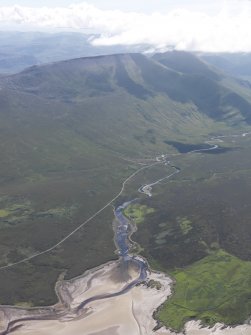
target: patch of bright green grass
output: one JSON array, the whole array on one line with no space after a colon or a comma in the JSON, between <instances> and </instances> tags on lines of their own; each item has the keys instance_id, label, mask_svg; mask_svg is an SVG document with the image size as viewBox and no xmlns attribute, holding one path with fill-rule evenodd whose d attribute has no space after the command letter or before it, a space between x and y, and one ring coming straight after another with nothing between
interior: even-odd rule
<instances>
[{"instance_id":1,"label":"patch of bright green grass","mask_svg":"<svg viewBox=\"0 0 251 335\"><path fill-rule=\"evenodd\" d=\"M150 208L145 205L135 204L131 204L124 210L124 214L129 218L134 220L133 221L137 224L140 224L144 222L144 219L146 215L154 212L154 208Z\"/></svg>"},{"instance_id":2,"label":"patch of bright green grass","mask_svg":"<svg viewBox=\"0 0 251 335\"><path fill-rule=\"evenodd\" d=\"M1 228L5 228L10 225L12 226L21 222L22 222L27 219L27 218L33 211L31 207L31 203L28 201L24 201L19 203L5 204L4 208L0 209L0 213Z\"/></svg>"},{"instance_id":3,"label":"patch of bright green grass","mask_svg":"<svg viewBox=\"0 0 251 335\"><path fill-rule=\"evenodd\" d=\"M187 268L173 271L172 274L176 281L173 294L160 309L157 314L158 319L162 321L166 326L177 331L181 330L185 323L190 319L197 319L210 326L218 322L222 322L227 325L232 325L242 323L251 315L251 262L243 261L221 250L214 253L195 263Z\"/></svg>"},{"instance_id":4,"label":"patch of bright green grass","mask_svg":"<svg viewBox=\"0 0 251 335\"><path fill-rule=\"evenodd\" d=\"M73 205L69 207L62 207L52 208L42 212L37 212L39 213L33 214L36 215L38 217L44 217L49 216L61 218L65 217L70 218L74 215L78 207Z\"/></svg>"},{"instance_id":5,"label":"patch of bright green grass","mask_svg":"<svg viewBox=\"0 0 251 335\"><path fill-rule=\"evenodd\" d=\"M0 218L4 218L7 217L10 213L10 212L4 209L1 209L0 212Z\"/></svg>"},{"instance_id":6,"label":"patch of bright green grass","mask_svg":"<svg viewBox=\"0 0 251 335\"><path fill-rule=\"evenodd\" d=\"M188 219L184 217L185 218L178 217L177 220L181 229L183 235L187 235L188 234L191 229L192 231L192 222Z\"/></svg>"}]
</instances>

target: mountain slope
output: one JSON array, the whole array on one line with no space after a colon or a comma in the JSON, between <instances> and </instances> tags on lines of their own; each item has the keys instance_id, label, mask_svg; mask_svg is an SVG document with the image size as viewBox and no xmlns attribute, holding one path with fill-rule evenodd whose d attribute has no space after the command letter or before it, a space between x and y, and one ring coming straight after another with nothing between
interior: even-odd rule
<instances>
[{"instance_id":1,"label":"mountain slope","mask_svg":"<svg viewBox=\"0 0 251 335\"><path fill-rule=\"evenodd\" d=\"M223 73L219 72L214 68L204 62L194 55L184 52L173 51L161 54L156 54L153 58L163 64L183 74L180 90L182 92L186 92L187 99L192 99L199 109L211 117L219 120L222 119L232 119L234 123L240 121L242 117L247 123L250 123L250 89L248 94L245 93L247 87L237 80L234 80ZM241 117L236 114L241 113ZM230 83L234 81L234 85Z\"/></svg>"},{"instance_id":2,"label":"mountain slope","mask_svg":"<svg viewBox=\"0 0 251 335\"><path fill-rule=\"evenodd\" d=\"M179 72L189 74L196 75L203 75L211 79L216 80L220 80L220 75L210 67L208 63L203 62L202 60L190 53L181 51L171 51L173 52L158 53L153 56L153 59L168 67L173 69Z\"/></svg>"},{"instance_id":3,"label":"mountain slope","mask_svg":"<svg viewBox=\"0 0 251 335\"><path fill-rule=\"evenodd\" d=\"M219 79L213 79L201 74L183 73L139 54L122 54L78 59L39 66L34 66L20 73L0 78L0 125L1 129L0 192L0 234L1 255L0 266L15 262L52 246L101 208L120 191L123 181L138 168L133 158L155 157L162 152L176 153L175 149L166 143L170 140L193 143L200 143L207 139L210 133L230 131L232 124L248 126L250 122L250 103L242 96L242 88L237 82L238 92L224 86ZM57 278L63 271L68 278L75 276L90 268L115 257L111 224L113 217L112 208L107 208L104 212L56 250L10 270L0 272L1 303L18 303L29 300L31 304L48 304L55 301L54 285ZM130 184L127 189L135 191L135 186ZM250 93L246 87L245 96Z\"/></svg>"},{"instance_id":4,"label":"mountain slope","mask_svg":"<svg viewBox=\"0 0 251 335\"><path fill-rule=\"evenodd\" d=\"M3 150L3 159L1 164L7 173L5 179L13 169L18 170L20 175L41 169L44 165L48 171L55 166L60 166L64 169L75 164L75 160L79 162L80 151L72 150L83 143L85 148L96 146L124 154L139 155L149 154L166 150L166 140L181 138L191 134L196 142L201 134L207 134L223 126L234 124L249 124L251 120L251 105L246 98L251 91L235 82L234 91L222 84L218 73L216 80L201 74L191 74L178 72L139 54L123 54L88 58L83 58L40 66L34 66L18 74L2 78L0 84L1 123L4 130L3 140L18 148L10 156L8 150ZM15 163L9 168L10 163L14 158ZM182 64L186 57L182 54ZM203 64L204 73L207 65ZM192 55L188 55L189 61ZM60 149L63 144L64 150Z\"/></svg>"},{"instance_id":5,"label":"mountain slope","mask_svg":"<svg viewBox=\"0 0 251 335\"><path fill-rule=\"evenodd\" d=\"M217 68L222 70L229 75L242 78L249 81L249 85L250 87L251 75L251 53L199 53L200 58L204 60L209 64L211 64Z\"/></svg>"},{"instance_id":6,"label":"mountain slope","mask_svg":"<svg viewBox=\"0 0 251 335\"><path fill-rule=\"evenodd\" d=\"M170 56L167 54L169 68L139 54L121 54L123 55L102 56L90 58L83 58L37 67L31 68L19 74L6 78L5 85L10 88L44 97L63 101L76 102L88 97L107 96L123 91L136 98L143 100L160 95L180 103L192 103L203 113L212 118L219 120L228 118L233 119L232 112L238 113L239 120L243 119L248 123L250 122L249 103L239 94L233 99L233 92L220 83L220 75L211 70L204 64L191 55L178 57L175 65L169 62ZM190 62L187 67L191 71L177 72L178 68L186 68L182 65L187 57ZM190 67L191 59L198 65ZM162 63L166 56L162 55ZM200 70L193 70L196 67ZM169 69L172 64L173 69Z\"/></svg>"}]
</instances>

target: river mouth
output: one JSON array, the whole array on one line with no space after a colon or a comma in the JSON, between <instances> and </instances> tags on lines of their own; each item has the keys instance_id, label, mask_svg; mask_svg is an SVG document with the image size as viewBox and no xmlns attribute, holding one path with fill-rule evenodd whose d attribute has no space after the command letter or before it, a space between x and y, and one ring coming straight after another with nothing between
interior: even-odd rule
<instances>
[{"instance_id":1,"label":"river mouth","mask_svg":"<svg viewBox=\"0 0 251 335\"><path fill-rule=\"evenodd\" d=\"M3 316L0 325L0 335L6 335L12 332L18 335L47 335L51 334L70 335L106 335L144 335L153 334L152 329L157 325L152 316L157 307L164 302L171 293L172 282L165 274L157 273L150 273L147 263L143 258L130 254L132 244L129 238L133 231L130 220L123 214L124 210L132 201L119 205L114 211L114 239L119 260L115 262L111 262L86 272L81 276L68 281L63 280L57 283L56 290L59 300L57 304L47 308L25 309L0 306L0 312ZM151 197L151 188L166 179L182 171L167 160L168 155L163 155L156 157L156 163L140 168L125 180L119 194L107 204L105 208L118 198L123 191L125 183L139 172L158 164L162 164L174 170L171 174L144 186L140 192ZM191 145L186 153L198 152L211 153L220 153L218 145L206 144L202 147ZM203 331L199 325L188 330L186 334L193 335L211 334L205 327ZM160 283L160 288L150 287L146 283L151 279ZM251 335L251 331L249 327L245 333L242 328L241 332L231 333L230 331L225 333L235 335L244 334ZM169 335L173 333L166 329L156 330L156 334ZM92 218L103 210L102 208Z\"/></svg>"},{"instance_id":2,"label":"river mouth","mask_svg":"<svg viewBox=\"0 0 251 335\"><path fill-rule=\"evenodd\" d=\"M109 318L116 313L114 306L118 304L116 308L120 311L119 316L123 311L121 304L122 300L127 307L124 313L130 316L128 320L122 320L118 323L115 317L114 323L109 323L115 333L117 328L124 324L131 323L135 325L135 318L130 306L134 298L132 298L132 292L134 288L146 280L148 276L148 266L145 260L138 256L130 255L130 249L133 244L129 241L129 237L132 232L132 227L128 218L124 216L123 211L131 202L127 202L118 207L114 212L115 218L113 226L115 243L119 257L118 261L109 263L86 272L83 276L67 281L58 282L56 286L56 292L59 299L59 303L52 307L37 309L26 309L26 310L8 307L2 308L4 315L3 330L0 335L6 335L13 332L17 334L29 334L29 332L24 330L22 326L37 321L41 326L41 334L52 334L43 332L49 319L52 327L58 327L57 323L74 321L89 318L91 326L95 329L95 322L90 315L95 314L95 318L100 317L100 308L103 309L102 305L112 304L107 310ZM104 328L100 329L102 335ZM65 333L60 330L60 335ZM93 310L97 311L94 314ZM66 333L69 335L73 333Z\"/></svg>"},{"instance_id":3,"label":"river mouth","mask_svg":"<svg viewBox=\"0 0 251 335\"><path fill-rule=\"evenodd\" d=\"M58 284L57 292L60 297L61 302L54 306L54 318L51 319L45 315L34 314L34 311L23 310L19 310L19 319L17 319L17 310L9 308L9 318L13 314L14 322L8 321L10 326L8 330L0 334L7 334L12 333L18 335L49 335L53 334L68 335L101 335L109 333L109 335L143 335L152 334L152 329L157 325L152 316L154 310L166 299L167 295L171 294L171 281L165 274L157 273L147 274L153 281L157 281L161 283L161 288L157 289L148 287L146 284L136 285L121 293L128 285L139 278L141 270L134 261L125 261L121 259L117 261L108 263L95 269L88 271L83 275L70 281L64 281ZM79 307L83 301L90 301L79 310ZM101 299L91 299L94 297L103 297L108 294L111 296ZM124 274L126 274L127 282L124 281Z\"/></svg>"}]
</instances>

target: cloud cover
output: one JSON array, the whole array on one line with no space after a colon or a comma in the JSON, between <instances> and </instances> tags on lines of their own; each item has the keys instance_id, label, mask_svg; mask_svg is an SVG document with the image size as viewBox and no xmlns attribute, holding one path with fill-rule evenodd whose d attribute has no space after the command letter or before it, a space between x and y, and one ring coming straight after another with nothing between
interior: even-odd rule
<instances>
[{"instance_id":1,"label":"cloud cover","mask_svg":"<svg viewBox=\"0 0 251 335\"><path fill-rule=\"evenodd\" d=\"M190 50L216 52L251 52L251 2L246 0L228 0L222 8L217 14L211 15L206 13L179 8L175 9L163 14L157 12L150 14L145 14L137 12L123 12L119 10L102 10L86 2L65 7L49 8L45 7L39 8L21 7L23 6L0 7L0 23L19 24L21 29L22 24L36 26L37 30L44 28L67 28L76 30L83 29L91 29L102 34L101 36L93 39L92 42L95 45L110 45L121 44L128 45L143 44L148 44L157 49L164 49L171 46L179 50Z\"/></svg>"}]
</instances>

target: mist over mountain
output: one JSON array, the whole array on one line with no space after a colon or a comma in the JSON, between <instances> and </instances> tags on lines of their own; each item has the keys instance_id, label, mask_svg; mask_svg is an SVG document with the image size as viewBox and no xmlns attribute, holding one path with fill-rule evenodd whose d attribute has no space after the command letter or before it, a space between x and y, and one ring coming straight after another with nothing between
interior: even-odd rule
<instances>
[{"instance_id":1,"label":"mist over mountain","mask_svg":"<svg viewBox=\"0 0 251 335\"><path fill-rule=\"evenodd\" d=\"M93 39L99 37L99 34L95 34L75 32L60 32L56 33L36 32L0 31L0 42L1 46L0 57L0 74L9 74L19 72L30 66L37 65L82 57L91 57L99 55L104 55L137 52L146 52L150 55L155 53L158 48L152 46L148 44L128 45L119 44L109 46L92 44ZM174 51L161 53L156 53L153 58L163 64L177 71L196 74L204 72L213 80L217 77L216 71L213 71L212 66L221 70L230 76L239 77L245 80L250 80L251 74L249 69L251 68L250 53L213 53L199 52L193 54L199 57L194 58L190 52ZM178 58L181 68L177 67Z\"/></svg>"}]
</instances>

